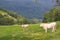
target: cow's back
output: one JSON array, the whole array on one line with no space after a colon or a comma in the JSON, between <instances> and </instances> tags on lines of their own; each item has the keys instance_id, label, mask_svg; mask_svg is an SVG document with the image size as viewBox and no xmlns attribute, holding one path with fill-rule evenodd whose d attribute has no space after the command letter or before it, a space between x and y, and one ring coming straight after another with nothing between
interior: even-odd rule
<instances>
[{"instance_id":1,"label":"cow's back","mask_svg":"<svg viewBox=\"0 0 60 40\"><path fill-rule=\"evenodd\" d=\"M51 26L56 26L56 22L53 22L49 24L53 25Z\"/></svg>"}]
</instances>

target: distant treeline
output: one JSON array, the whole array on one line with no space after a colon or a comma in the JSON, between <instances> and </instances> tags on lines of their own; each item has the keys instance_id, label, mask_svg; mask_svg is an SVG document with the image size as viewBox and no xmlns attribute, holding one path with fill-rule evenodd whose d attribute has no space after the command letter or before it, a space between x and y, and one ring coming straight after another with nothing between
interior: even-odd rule
<instances>
[{"instance_id":1,"label":"distant treeline","mask_svg":"<svg viewBox=\"0 0 60 40\"><path fill-rule=\"evenodd\" d=\"M51 10L45 13L43 18L43 22L51 22L60 21L60 8L52 8Z\"/></svg>"},{"instance_id":2,"label":"distant treeline","mask_svg":"<svg viewBox=\"0 0 60 40\"><path fill-rule=\"evenodd\" d=\"M38 23L39 21L39 20L35 18L31 19L26 18L15 12L7 10L0 8L0 25L7 25L20 24L25 24L30 23L28 24L33 23Z\"/></svg>"}]
</instances>

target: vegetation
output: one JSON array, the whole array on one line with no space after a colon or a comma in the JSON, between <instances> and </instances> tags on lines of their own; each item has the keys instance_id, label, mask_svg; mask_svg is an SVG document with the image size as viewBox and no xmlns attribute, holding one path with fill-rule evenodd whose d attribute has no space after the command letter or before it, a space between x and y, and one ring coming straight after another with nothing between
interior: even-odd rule
<instances>
[{"instance_id":1,"label":"vegetation","mask_svg":"<svg viewBox=\"0 0 60 40\"><path fill-rule=\"evenodd\" d=\"M10 25L17 24L21 24L34 23L38 23L37 19L31 19L33 20L29 19L28 19L15 12L7 10L0 8L0 25Z\"/></svg>"},{"instance_id":2,"label":"vegetation","mask_svg":"<svg viewBox=\"0 0 60 40\"><path fill-rule=\"evenodd\" d=\"M49 11L47 12L46 13L43 18L43 22L49 22L60 21L60 8L54 8Z\"/></svg>"},{"instance_id":3,"label":"vegetation","mask_svg":"<svg viewBox=\"0 0 60 40\"><path fill-rule=\"evenodd\" d=\"M50 29L49 28L48 33L44 33L46 32L43 30L44 29L39 26L41 24L33 24L35 23L39 23L40 21L39 20L35 18L31 19L28 19L20 15L15 12L6 10L4 9L0 9L0 40L60 40L60 9L58 8L54 8L49 11L47 12L46 13L43 18L43 22L49 22L58 21L56 27L57 29L55 30L57 31L52 33ZM21 25L12 25L15 24L26 24L29 23L30 24L28 28L26 29L22 28ZM1 26L3 25L8 25L6 26ZM58 3L58 0L57 1ZM31 23L32 23L32 24L31 25Z\"/></svg>"},{"instance_id":4,"label":"vegetation","mask_svg":"<svg viewBox=\"0 0 60 40\"><path fill-rule=\"evenodd\" d=\"M22 20L23 22L24 18L24 17L19 15L15 12L9 11L4 9L0 9L0 25L9 25L16 24L20 24ZM19 21L19 22L18 23L18 21Z\"/></svg>"},{"instance_id":5,"label":"vegetation","mask_svg":"<svg viewBox=\"0 0 60 40\"><path fill-rule=\"evenodd\" d=\"M30 26L26 29L24 29L20 26L22 25L16 25L4 26L0 26L0 40L60 40L60 22L58 20L57 24L57 28L55 33L54 31L53 34L49 28L48 33L45 33L44 29L39 26L39 24L30 24Z\"/></svg>"},{"instance_id":6,"label":"vegetation","mask_svg":"<svg viewBox=\"0 0 60 40\"><path fill-rule=\"evenodd\" d=\"M33 24L35 23L39 23L40 21L39 20L35 18L31 19L28 19L20 15L15 12L6 10L4 9L0 9L0 40L60 40L60 9L58 8L54 8L49 11L47 12L46 13L43 18L43 22L49 22L58 21L56 27L57 29L55 30L57 31L52 33L50 29L49 28L48 33L44 33L46 32L39 26L41 24ZM30 24L28 28L26 29L22 28L21 25L12 25L15 24L26 24L29 23ZM8 25L6 26L1 26L3 25ZM57 0L57 2L58 4L58 0ZM31 25L31 23L32 23L32 24Z\"/></svg>"}]
</instances>

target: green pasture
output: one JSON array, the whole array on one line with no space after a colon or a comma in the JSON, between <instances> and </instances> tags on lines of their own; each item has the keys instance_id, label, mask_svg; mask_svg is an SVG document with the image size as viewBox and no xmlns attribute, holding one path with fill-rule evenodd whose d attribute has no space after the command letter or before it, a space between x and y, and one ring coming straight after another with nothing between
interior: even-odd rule
<instances>
[{"instance_id":1,"label":"green pasture","mask_svg":"<svg viewBox=\"0 0 60 40\"><path fill-rule=\"evenodd\" d=\"M51 30L50 28L46 34L43 28L38 25L40 24L30 24L28 28L26 29L22 28L21 25L9 25L5 26L1 25L0 28L0 40L60 40L60 22L58 20L56 27L56 32L51 32Z\"/></svg>"}]
</instances>

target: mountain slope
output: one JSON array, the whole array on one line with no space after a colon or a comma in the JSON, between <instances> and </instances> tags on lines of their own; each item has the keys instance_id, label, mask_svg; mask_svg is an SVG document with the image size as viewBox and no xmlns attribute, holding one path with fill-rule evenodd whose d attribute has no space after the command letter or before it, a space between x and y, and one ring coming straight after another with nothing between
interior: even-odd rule
<instances>
[{"instance_id":1,"label":"mountain slope","mask_svg":"<svg viewBox=\"0 0 60 40\"><path fill-rule=\"evenodd\" d=\"M19 15L15 12L10 11L2 9L0 9L0 25L3 24L1 25L6 24L17 24L18 22L19 20L19 22L22 21L23 21L24 17L20 15Z\"/></svg>"}]
</instances>

